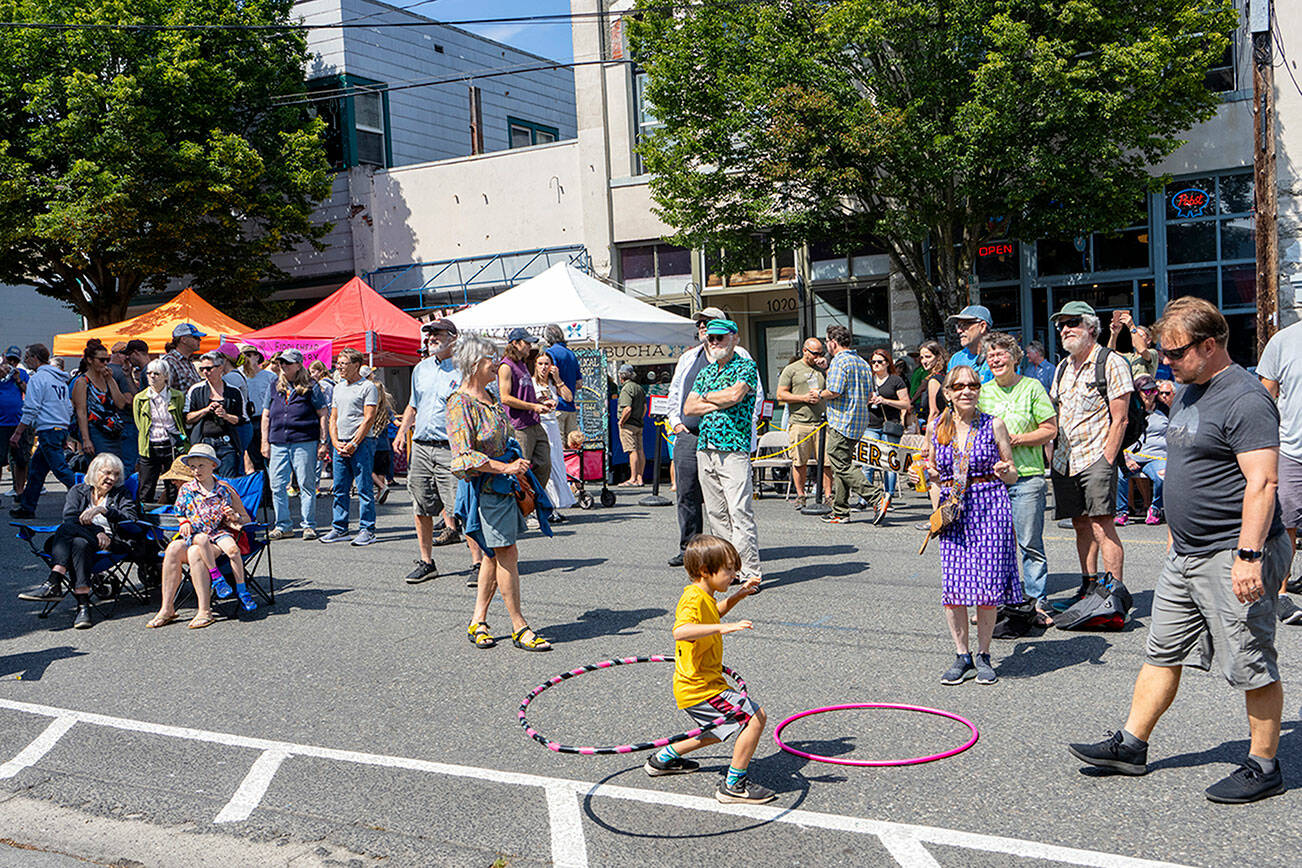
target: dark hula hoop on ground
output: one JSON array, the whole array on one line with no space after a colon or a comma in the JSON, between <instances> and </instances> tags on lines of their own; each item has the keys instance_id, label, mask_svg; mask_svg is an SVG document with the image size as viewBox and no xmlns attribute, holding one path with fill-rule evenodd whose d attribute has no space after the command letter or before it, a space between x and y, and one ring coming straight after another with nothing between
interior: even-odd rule
<instances>
[{"instance_id":1,"label":"dark hula hoop on ground","mask_svg":"<svg viewBox=\"0 0 1302 868\"><path fill-rule=\"evenodd\" d=\"M651 655L611 659L587 665L553 676L530 691L519 707L518 720L527 735L549 749L557 752L587 755L622 754L660 748L673 743L704 734L733 719L736 715L723 715L703 726L667 737L645 742L605 747L577 746L566 745L550 740L531 726L525 716L529 705L539 694L567 680L589 672L625 665L645 662L674 663L673 657L666 655ZM726 666L722 666L723 673L734 680L742 696L746 696L746 685L741 676Z\"/></svg>"}]
</instances>

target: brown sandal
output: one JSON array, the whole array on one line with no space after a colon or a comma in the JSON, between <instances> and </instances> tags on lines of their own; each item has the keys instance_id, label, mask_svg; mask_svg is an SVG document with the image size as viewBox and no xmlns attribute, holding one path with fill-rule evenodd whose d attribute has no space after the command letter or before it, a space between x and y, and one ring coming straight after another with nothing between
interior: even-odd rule
<instances>
[{"instance_id":1,"label":"brown sandal","mask_svg":"<svg viewBox=\"0 0 1302 868\"><path fill-rule=\"evenodd\" d=\"M196 615L188 624L188 629L200 629L205 628L215 623L215 618L210 615Z\"/></svg>"},{"instance_id":2,"label":"brown sandal","mask_svg":"<svg viewBox=\"0 0 1302 868\"><path fill-rule=\"evenodd\" d=\"M179 616L175 613L167 616L161 615L157 615L144 625L148 628L155 629L165 626L177 620Z\"/></svg>"}]
</instances>

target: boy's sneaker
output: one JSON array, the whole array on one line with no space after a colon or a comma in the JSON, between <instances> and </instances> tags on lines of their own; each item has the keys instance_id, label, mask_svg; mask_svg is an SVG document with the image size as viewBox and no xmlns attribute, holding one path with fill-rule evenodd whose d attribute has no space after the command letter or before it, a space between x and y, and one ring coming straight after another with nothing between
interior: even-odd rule
<instances>
[{"instance_id":1,"label":"boy's sneaker","mask_svg":"<svg viewBox=\"0 0 1302 868\"><path fill-rule=\"evenodd\" d=\"M946 685L956 685L976 676L977 671L970 655L956 655L956 661L941 675L941 684Z\"/></svg>"},{"instance_id":2,"label":"boy's sneaker","mask_svg":"<svg viewBox=\"0 0 1302 868\"><path fill-rule=\"evenodd\" d=\"M1145 524L1150 525L1162 524L1163 519L1161 510L1150 506L1145 518Z\"/></svg>"},{"instance_id":3,"label":"boy's sneaker","mask_svg":"<svg viewBox=\"0 0 1302 868\"><path fill-rule=\"evenodd\" d=\"M1115 515L1114 524L1117 526L1125 526L1129 523L1129 518L1128 514L1123 513Z\"/></svg>"},{"instance_id":4,"label":"boy's sneaker","mask_svg":"<svg viewBox=\"0 0 1302 868\"><path fill-rule=\"evenodd\" d=\"M1276 761L1274 770L1270 773L1264 773L1256 761L1249 757L1230 775L1205 790L1206 797L1212 802L1232 804L1240 804L1252 802L1283 793L1285 788L1280 765Z\"/></svg>"},{"instance_id":5,"label":"boy's sneaker","mask_svg":"<svg viewBox=\"0 0 1302 868\"><path fill-rule=\"evenodd\" d=\"M1284 595L1281 595L1277 598L1276 609L1278 619L1282 624L1293 625L1302 624L1302 609L1288 597Z\"/></svg>"},{"instance_id":6,"label":"boy's sneaker","mask_svg":"<svg viewBox=\"0 0 1302 868\"><path fill-rule=\"evenodd\" d=\"M408 584L416 584L438 577L438 572L433 561L427 561L415 560L416 568L406 575L405 580Z\"/></svg>"},{"instance_id":7,"label":"boy's sneaker","mask_svg":"<svg viewBox=\"0 0 1302 868\"><path fill-rule=\"evenodd\" d=\"M774 791L750 781L748 778L743 778L735 788L727 787L726 778L720 782L716 792L716 800L723 803L763 804L776 800L777 795Z\"/></svg>"},{"instance_id":8,"label":"boy's sneaker","mask_svg":"<svg viewBox=\"0 0 1302 868\"><path fill-rule=\"evenodd\" d=\"M211 577L211 588L214 595L219 599L225 600L234 595L235 591L223 576Z\"/></svg>"},{"instance_id":9,"label":"boy's sneaker","mask_svg":"<svg viewBox=\"0 0 1302 868\"><path fill-rule=\"evenodd\" d=\"M675 758L667 762L660 761L653 753L644 764L644 771L650 776L659 776L691 773L699 770L699 763L681 757Z\"/></svg>"},{"instance_id":10,"label":"boy's sneaker","mask_svg":"<svg viewBox=\"0 0 1302 868\"><path fill-rule=\"evenodd\" d=\"M350 538L348 533L332 527L332 529L319 538L319 542L327 544L348 540Z\"/></svg>"},{"instance_id":11,"label":"boy's sneaker","mask_svg":"<svg viewBox=\"0 0 1302 868\"><path fill-rule=\"evenodd\" d=\"M991 664L990 658L988 654L977 654L974 659L974 663L976 674L976 680L978 684L988 685L997 682L998 677Z\"/></svg>"},{"instance_id":12,"label":"boy's sneaker","mask_svg":"<svg viewBox=\"0 0 1302 868\"><path fill-rule=\"evenodd\" d=\"M825 523L834 524L843 524L850 523L850 520L848 516L843 516L832 513L822 515L820 520Z\"/></svg>"},{"instance_id":13,"label":"boy's sneaker","mask_svg":"<svg viewBox=\"0 0 1302 868\"><path fill-rule=\"evenodd\" d=\"M1111 734L1109 738L1093 744L1077 743L1068 745L1069 752L1079 759L1093 766L1109 769L1127 775L1144 775L1149 770L1146 763L1147 747L1135 748L1125 746L1123 733L1118 731Z\"/></svg>"}]
</instances>

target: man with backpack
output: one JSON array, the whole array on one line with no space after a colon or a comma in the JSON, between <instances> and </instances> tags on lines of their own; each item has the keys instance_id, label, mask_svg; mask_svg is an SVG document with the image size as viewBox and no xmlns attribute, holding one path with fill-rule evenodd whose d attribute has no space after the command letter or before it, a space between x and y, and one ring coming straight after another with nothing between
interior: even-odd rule
<instances>
[{"instance_id":1,"label":"man with backpack","mask_svg":"<svg viewBox=\"0 0 1302 868\"><path fill-rule=\"evenodd\" d=\"M1136 432L1127 430L1132 384L1130 367L1122 356L1098 344L1100 321L1088 303L1073 300L1051 317L1070 356L1058 364L1051 396L1058 409L1058 435L1054 449L1051 479L1054 493L1056 519L1070 519L1075 531L1082 575L1080 591L1070 602L1055 604L1055 608L1066 609L1092 591L1099 579L1098 562L1102 555L1105 585L1122 578L1124 551L1114 523L1119 458L1128 433L1138 439Z\"/></svg>"}]
</instances>

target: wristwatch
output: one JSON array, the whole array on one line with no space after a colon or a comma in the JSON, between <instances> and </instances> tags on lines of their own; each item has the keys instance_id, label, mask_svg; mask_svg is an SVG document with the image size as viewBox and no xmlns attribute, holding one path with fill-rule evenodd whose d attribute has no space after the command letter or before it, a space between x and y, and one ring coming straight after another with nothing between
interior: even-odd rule
<instances>
[{"instance_id":1,"label":"wristwatch","mask_svg":"<svg viewBox=\"0 0 1302 868\"><path fill-rule=\"evenodd\" d=\"M1245 548L1239 548L1236 553L1238 559L1248 562L1254 562L1262 560L1265 553L1261 550L1256 550Z\"/></svg>"}]
</instances>

